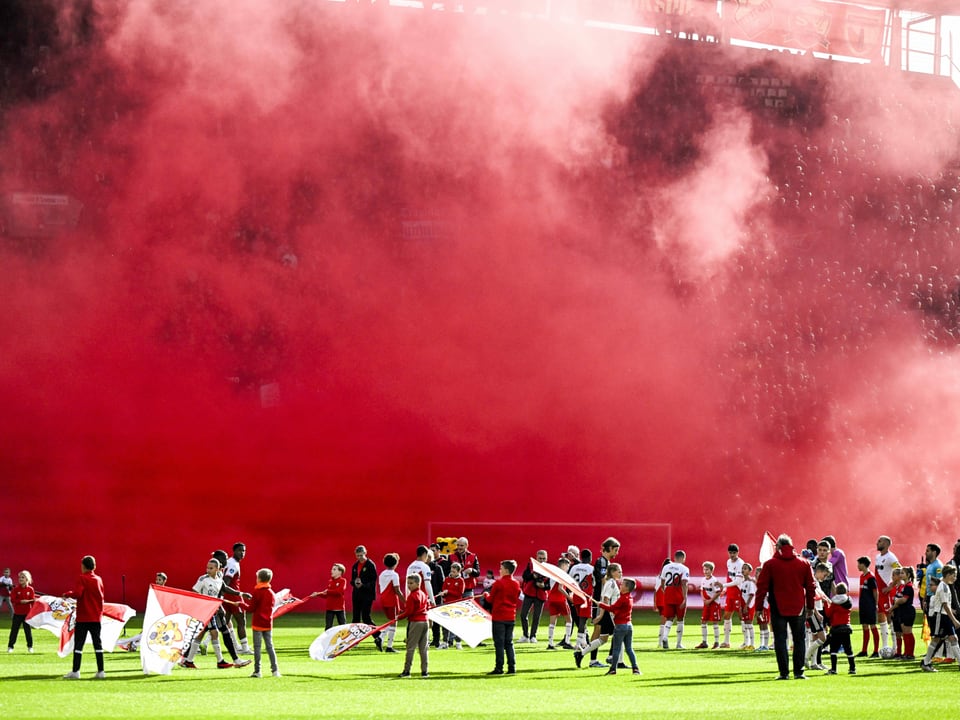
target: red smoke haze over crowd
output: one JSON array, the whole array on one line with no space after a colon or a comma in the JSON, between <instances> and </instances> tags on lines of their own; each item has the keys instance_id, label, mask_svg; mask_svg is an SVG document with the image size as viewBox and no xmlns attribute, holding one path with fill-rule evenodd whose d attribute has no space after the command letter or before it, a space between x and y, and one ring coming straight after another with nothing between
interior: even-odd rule
<instances>
[{"instance_id":1,"label":"red smoke haze over crowd","mask_svg":"<svg viewBox=\"0 0 960 720\"><path fill-rule=\"evenodd\" d=\"M365 543L374 559L398 550L405 565L430 528L442 535L468 534L485 567L544 545L554 557L570 542L596 549L608 533L622 535L625 567L651 573L667 550L662 529L626 529L625 523L670 523L672 546L686 548L691 565L721 559L732 540L754 561L762 532L790 532L798 543L833 532L850 557L872 553L877 534L889 534L907 563L932 539L950 548L958 530L948 501L957 488L960 381L953 319L958 255L955 177L942 174L956 147L951 126L899 77L868 69L789 63L651 39L517 17L476 17L334 4L172 0L98 8L90 38L75 40L76 17L64 11L38 94L25 91L4 112L1 189L68 193L85 204L77 230L52 240L0 245L0 394L0 472L5 490L0 564L31 568L41 591L66 590L83 553L96 555L112 600L125 574L128 601L162 568L177 586L191 585L212 549L247 542L247 571L272 566L278 588L318 589L333 562L351 562L354 544ZM694 80L705 62L738 68L761 62L805 91L806 113L790 121L712 98ZM566 532L543 523L584 523Z\"/></svg>"}]
</instances>

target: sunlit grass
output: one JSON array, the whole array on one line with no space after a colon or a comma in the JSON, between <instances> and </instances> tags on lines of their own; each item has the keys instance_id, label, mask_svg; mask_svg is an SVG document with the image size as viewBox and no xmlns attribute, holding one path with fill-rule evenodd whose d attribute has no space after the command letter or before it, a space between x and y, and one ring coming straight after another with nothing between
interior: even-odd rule
<instances>
[{"instance_id":1,"label":"sunlit grass","mask_svg":"<svg viewBox=\"0 0 960 720\"><path fill-rule=\"evenodd\" d=\"M28 656L22 636L14 653L0 657L0 707L8 716L46 718L138 718L268 716L272 718L353 717L454 717L515 718L533 713L552 718L589 718L621 711L634 715L725 718L808 716L815 698L817 712L860 717L868 707L872 718L900 715L898 699L937 696L956 685L956 666L947 666L938 674L921 673L917 663L871 660L859 663L857 677L846 676L843 659L838 677L811 671L808 682L773 682L776 672L774 655L736 651L655 650L656 627L651 613L637 613L635 644L643 676L604 677L604 670L575 668L571 652L546 650L546 626L541 626L539 645L517 645L517 676L486 677L493 664L493 646L461 650L431 650L429 679L414 678L401 680L403 628L398 631L398 654L379 654L370 641L329 663L311 661L306 649L322 627L321 615L291 615L278 620L275 639L282 678L250 679L251 668L216 670L213 655L198 656L199 671L177 670L171 677L143 676L137 654L116 652L106 657L107 681L91 680L96 665L92 654L84 656L81 681L61 680L71 661L57 657L53 635L35 631L37 653ZM684 643L690 648L700 641L699 624L689 624ZM0 620L0 634L6 638L10 620ZM734 644L741 642L735 627Z\"/></svg>"}]
</instances>

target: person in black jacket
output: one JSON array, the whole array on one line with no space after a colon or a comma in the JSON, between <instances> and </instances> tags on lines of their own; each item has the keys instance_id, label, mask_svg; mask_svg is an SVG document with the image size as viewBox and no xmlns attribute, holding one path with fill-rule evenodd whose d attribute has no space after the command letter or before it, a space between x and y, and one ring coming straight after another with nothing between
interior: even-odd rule
<instances>
[{"instance_id":1,"label":"person in black jacket","mask_svg":"<svg viewBox=\"0 0 960 720\"><path fill-rule=\"evenodd\" d=\"M357 623L361 622L374 626L371 616L372 606L376 596L377 572L375 563L367 557L367 551L364 545L358 545L355 550L356 561L351 568L352 602L353 613L352 622ZM373 635L378 650L382 650L382 642L379 631Z\"/></svg>"}]
</instances>

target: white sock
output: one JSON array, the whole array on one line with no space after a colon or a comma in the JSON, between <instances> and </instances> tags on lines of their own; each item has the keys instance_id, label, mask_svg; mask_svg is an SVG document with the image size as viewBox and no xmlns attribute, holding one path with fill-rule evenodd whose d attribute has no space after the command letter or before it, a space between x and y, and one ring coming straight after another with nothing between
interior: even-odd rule
<instances>
[{"instance_id":1,"label":"white sock","mask_svg":"<svg viewBox=\"0 0 960 720\"><path fill-rule=\"evenodd\" d=\"M211 644L214 650L218 662L223 662L223 657L219 641L219 639L212 639Z\"/></svg>"},{"instance_id":2,"label":"white sock","mask_svg":"<svg viewBox=\"0 0 960 720\"><path fill-rule=\"evenodd\" d=\"M806 663L811 665L816 663L817 651L823 645L823 641L818 638L815 638L807 649L806 658Z\"/></svg>"},{"instance_id":3,"label":"white sock","mask_svg":"<svg viewBox=\"0 0 960 720\"><path fill-rule=\"evenodd\" d=\"M660 638L661 640L661 644L668 641L670 630L672 624L672 620L666 620L661 627L661 634Z\"/></svg>"},{"instance_id":4,"label":"white sock","mask_svg":"<svg viewBox=\"0 0 960 720\"><path fill-rule=\"evenodd\" d=\"M949 643L948 641L947 646L948 655L954 659L960 665L960 646L957 642Z\"/></svg>"},{"instance_id":5,"label":"white sock","mask_svg":"<svg viewBox=\"0 0 960 720\"><path fill-rule=\"evenodd\" d=\"M599 637L588 644L588 646L584 649L583 654L592 653L592 651L600 647L603 641Z\"/></svg>"},{"instance_id":6,"label":"white sock","mask_svg":"<svg viewBox=\"0 0 960 720\"><path fill-rule=\"evenodd\" d=\"M684 629L684 621L679 621L677 624L676 636L676 640L678 647L682 641L682 637Z\"/></svg>"},{"instance_id":7,"label":"white sock","mask_svg":"<svg viewBox=\"0 0 960 720\"><path fill-rule=\"evenodd\" d=\"M719 623L714 623L713 627L714 641L715 643L719 644L720 640L720 627Z\"/></svg>"},{"instance_id":8,"label":"white sock","mask_svg":"<svg viewBox=\"0 0 960 720\"><path fill-rule=\"evenodd\" d=\"M702 624L701 627L702 642L705 644L707 643L708 633L708 628L706 624Z\"/></svg>"},{"instance_id":9,"label":"white sock","mask_svg":"<svg viewBox=\"0 0 960 720\"><path fill-rule=\"evenodd\" d=\"M732 618L724 620L724 638L723 642L726 644L729 644L732 627Z\"/></svg>"},{"instance_id":10,"label":"white sock","mask_svg":"<svg viewBox=\"0 0 960 720\"><path fill-rule=\"evenodd\" d=\"M889 644L888 629L888 622L879 623L879 627L881 636L882 648L886 648Z\"/></svg>"},{"instance_id":11,"label":"white sock","mask_svg":"<svg viewBox=\"0 0 960 720\"><path fill-rule=\"evenodd\" d=\"M197 641L193 641L184 657L185 661L191 662L193 661L199 649L199 644Z\"/></svg>"},{"instance_id":12,"label":"white sock","mask_svg":"<svg viewBox=\"0 0 960 720\"><path fill-rule=\"evenodd\" d=\"M761 629L760 636L761 634L761 645L765 647L769 647L769 630Z\"/></svg>"},{"instance_id":13,"label":"white sock","mask_svg":"<svg viewBox=\"0 0 960 720\"><path fill-rule=\"evenodd\" d=\"M555 630L556 624L553 620L548 627L548 644L553 644Z\"/></svg>"},{"instance_id":14,"label":"white sock","mask_svg":"<svg viewBox=\"0 0 960 720\"><path fill-rule=\"evenodd\" d=\"M573 625L572 621L568 620L565 626L564 638L563 642L569 644L570 639L572 634Z\"/></svg>"}]
</instances>

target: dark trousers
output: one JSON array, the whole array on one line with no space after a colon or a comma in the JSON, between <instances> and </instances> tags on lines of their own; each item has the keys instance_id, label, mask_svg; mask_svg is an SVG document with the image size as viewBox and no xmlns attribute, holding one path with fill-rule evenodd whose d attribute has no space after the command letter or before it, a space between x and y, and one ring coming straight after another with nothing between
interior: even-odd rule
<instances>
[{"instance_id":1,"label":"dark trousers","mask_svg":"<svg viewBox=\"0 0 960 720\"><path fill-rule=\"evenodd\" d=\"M8 644L9 649L14 647L18 637L20 627L22 626L28 649L33 647L32 630L31 626L25 623L26 615L13 615L11 627Z\"/></svg>"},{"instance_id":2,"label":"dark trousers","mask_svg":"<svg viewBox=\"0 0 960 720\"><path fill-rule=\"evenodd\" d=\"M535 637L538 629L544 603L544 600L525 594L521 609L521 618L523 637ZM531 608L533 612L531 621L528 627L528 618Z\"/></svg>"},{"instance_id":3,"label":"dark trousers","mask_svg":"<svg viewBox=\"0 0 960 720\"><path fill-rule=\"evenodd\" d=\"M74 640L75 646L73 660L73 672L79 672L81 665L82 651L89 633L95 652L98 673L104 671L104 662L102 645L101 640L101 622L76 622Z\"/></svg>"},{"instance_id":4,"label":"dark trousers","mask_svg":"<svg viewBox=\"0 0 960 720\"><path fill-rule=\"evenodd\" d=\"M792 634L794 646L793 653L793 671L795 676L803 675L806 650L805 624L803 615L789 616L784 616L775 611L771 610L771 625L774 637L774 647L780 675L789 676L788 633L788 627Z\"/></svg>"},{"instance_id":5,"label":"dark trousers","mask_svg":"<svg viewBox=\"0 0 960 720\"><path fill-rule=\"evenodd\" d=\"M515 669L515 657L513 641L513 634L516 622L492 621L492 635L495 648L495 670L503 670L505 654L508 669L512 670Z\"/></svg>"},{"instance_id":6,"label":"dark trousers","mask_svg":"<svg viewBox=\"0 0 960 720\"><path fill-rule=\"evenodd\" d=\"M345 624L345 612L341 610L335 611L327 610L325 616L325 631L337 625L341 625ZM356 616L356 610L355 612L355 618ZM358 622L355 619L354 622Z\"/></svg>"},{"instance_id":7,"label":"dark trousers","mask_svg":"<svg viewBox=\"0 0 960 720\"><path fill-rule=\"evenodd\" d=\"M361 622L375 627L376 626L372 619L371 614L374 597L366 593L360 593L354 592L352 595L353 611L352 622L357 624ZM373 637L377 638L381 635L379 631L373 634Z\"/></svg>"},{"instance_id":8,"label":"dark trousers","mask_svg":"<svg viewBox=\"0 0 960 720\"><path fill-rule=\"evenodd\" d=\"M838 655L840 649L843 649L848 659L849 669L855 672L855 662L852 645L852 630L849 625L836 627L830 631L829 642L831 665L831 669L835 671L837 669Z\"/></svg>"}]
</instances>

